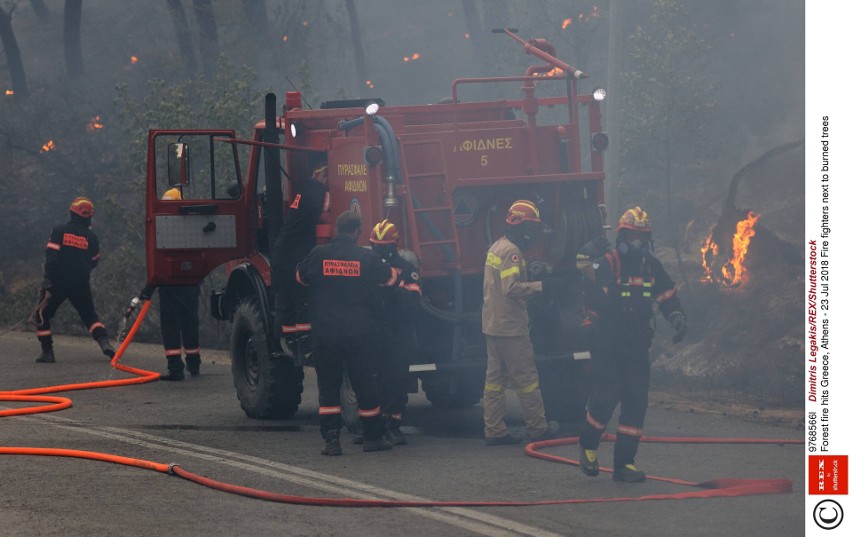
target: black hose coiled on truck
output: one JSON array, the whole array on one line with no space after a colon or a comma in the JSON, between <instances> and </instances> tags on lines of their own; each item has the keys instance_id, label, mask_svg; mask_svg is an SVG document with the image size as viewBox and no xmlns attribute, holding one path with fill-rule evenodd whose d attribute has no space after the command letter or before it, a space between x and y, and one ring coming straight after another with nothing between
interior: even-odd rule
<instances>
[{"instance_id":1,"label":"black hose coiled on truck","mask_svg":"<svg viewBox=\"0 0 852 537\"><path fill-rule=\"evenodd\" d=\"M433 305L424 294L421 301L421 306L425 312L439 320L452 324L481 323L481 312L477 311L456 313L456 312L441 309Z\"/></svg>"}]
</instances>

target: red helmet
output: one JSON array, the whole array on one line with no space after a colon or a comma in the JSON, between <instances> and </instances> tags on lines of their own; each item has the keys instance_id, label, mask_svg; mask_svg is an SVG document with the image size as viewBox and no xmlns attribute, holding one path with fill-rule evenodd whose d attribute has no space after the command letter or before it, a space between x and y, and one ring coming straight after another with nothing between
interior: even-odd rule
<instances>
[{"instance_id":1,"label":"red helmet","mask_svg":"<svg viewBox=\"0 0 852 537\"><path fill-rule=\"evenodd\" d=\"M652 230L651 222L648 215L644 210L637 206L626 211L619 220L616 231L620 231L622 229L628 229L637 231L650 233Z\"/></svg>"},{"instance_id":2,"label":"red helmet","mask_svg":"<svg viewBox=\"0 0 852 537\"><path fill-rule=\"evenodd\" d=\"M536 222L541 222L539 210L533 202L526 200L516 200L510 207L507 215L506 222L511 225L518 225L525 221Z\"/></svg>"},{"instance_id":3,"label":"red helmet","mask_svg":"<svg viewBox=\"0 0 852 537\"><path fill-rule=\"evenodd\" d=\"M92 201L85 197L77 197L72 202L69 208L69 211L83 218L91 218L94 213L94 207Z\"/></svg>"},{"instance_id":4,"label":"red helmet","mask_svg":"<svg viewBox=\"0 0 852 537\"><path fill-rule=\"evenodd\" d=\"M385 219L375 225L371 233L369 240L372 244L396 244L398 240L399 236L398 230L396 225L388 220Z\"/></svg>"}]
</instances>

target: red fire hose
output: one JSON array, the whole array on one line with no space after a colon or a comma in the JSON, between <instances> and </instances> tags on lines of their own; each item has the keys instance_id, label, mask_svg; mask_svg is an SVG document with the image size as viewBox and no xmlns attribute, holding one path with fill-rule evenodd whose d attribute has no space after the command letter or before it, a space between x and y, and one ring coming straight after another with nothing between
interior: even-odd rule
<instances>
[{"instance_id":1,"label":"red fire hose","mask_svg":"<svg viewBox=\"0 0 852 537\"><path fill-rule=\"evenodd\" d=\"M701 482L691 482L673 478L648 476L649 479L700 489L676 493L629 497L559 499L534 501L411 501L311 497L282 494L221 482L190 472L175 464L167 464L103 453L67 449L24 447L0 447L0 455L14 455L71 457L109 462L171 474L204 486L225 492L273 502L302 505L334 507L478 507L560 505L572 504L721 497L788 493L792 491L792 482L788 479L718 479ZM138 376L133 378L73 384L22 390L0 392L0 401L51 403L46 405L0 411L0 417L55 411L70 407L72 403L69 398L41 394L152 382L159 379L160 374L123 365L118 362L129 345L148 311L151 302L146 300L135 322L110 363L112 367ZM802 440L784 440L737 438L727 439L721 438L642 437L643 443L732 444L801 444ZM526 446L525 453L532 457L577 466L577 461L540 452L540 449L577 443L577 437L532 443ZM612 441L615 436L605 435L603 440ZM612 469L601 467L602 471L608 472Z\"/></svg>"}]
</instances>

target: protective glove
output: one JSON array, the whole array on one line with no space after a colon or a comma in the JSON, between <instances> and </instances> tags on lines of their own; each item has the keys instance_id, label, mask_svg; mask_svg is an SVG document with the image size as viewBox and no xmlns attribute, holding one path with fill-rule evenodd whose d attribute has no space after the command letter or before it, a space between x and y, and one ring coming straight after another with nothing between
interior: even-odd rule
<instances>
[{"instance_id":1,"label":"protective glove","mask_svg":"<svg viewBox=\"0 0 852 537\"><path fill-rule=\"evenodd\" d=\"M668 320L675 331L675 333L672 339L673 343L678 343L682 341L687 331L687 323L684 314L679 311L674 311L668 318Z\"/></svg>"},{"instance_id":2,"label":"protective glove","mask_svg":"<svg viewBox=\"0 0 852 537\"><path fill-rule=\"evenodd\" d=\"M578 252L577 256L578 260L582 257L588 259L595 259L603 255L611 248L611 244L605 236L599 236L586 243Z\"/></svg>"},{"instance_id":3,"label":"protective glove","mask_svg":"<svg viewBox=\"0 0 852 537\"><path fill-rule=\"evenodd\" d=\"M146 285L140 293L138 298L142 300L151 300L153 293L156 289L156 286Z\"/></svg>"}]
</instances>

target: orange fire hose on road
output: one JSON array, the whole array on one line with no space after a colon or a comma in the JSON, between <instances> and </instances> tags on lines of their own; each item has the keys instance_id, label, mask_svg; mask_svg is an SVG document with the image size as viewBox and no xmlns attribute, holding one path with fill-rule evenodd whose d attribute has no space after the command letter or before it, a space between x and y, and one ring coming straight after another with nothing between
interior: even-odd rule
<instances>
[{"instance_id":1,"label":"orange fire hose on road","mask_svg":"<svg viewBox=\"0 0 852 537\"><path fill-rule=\"evenodd\" d=\"M792 491L792 482L788 479L719 479L702 482L692 482L671 478L647 476L651 479L701 489L696 491L631 497L623 497L529 501L411 501L308 497L282 494L221 482L190 472L175 464L167 464L103 453L57 448L13 447L0 446L0 455L13 455L70 457L108 462L166 473L221 491L273 502L301 505L343 507L467 507L532 506L721 497L788 493ZM57 411L72 406L70 398L42 394L146 383L159 380L160 374L123 365L118 362L131 342L149 309L150 301L146 300L135 322L110 363L113 368L136 375L132 378L71 384L40 388L0 392L0 401L51 403L47 405L4 410L0 411L0 417ZM725 444L801 444L802 440L745 439L659 437L643 437L641 442ZM526 446L525 451L527 455L545 460L578 466L577 461L540 452L539 449L577 443L578 439L574 437L533 443ZM614 435L605 435L604 440L613 441ZM601 471L612 471L602 467Z\"/></svg>"}]
</instances>

